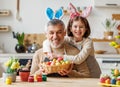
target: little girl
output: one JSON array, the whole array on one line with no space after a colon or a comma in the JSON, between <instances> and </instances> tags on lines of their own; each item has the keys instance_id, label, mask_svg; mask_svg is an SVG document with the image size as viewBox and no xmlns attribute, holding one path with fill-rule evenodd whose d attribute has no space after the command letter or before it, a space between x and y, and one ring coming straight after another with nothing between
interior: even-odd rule
<instances>
[{"instance_id":1,"label":"little girl","mask_svg":"<svg viewBox=\"0 0 120 87\"><path fill-rule=\"evenodd\" d=\"M67 36L65 37L65 41L71 45L72 45L79 49L80 51L80 53L79 54L75 56L67 55L62 55L52 54L51 50L50 49L50 45L48 40L45 40L43 43L43 51L49 54L46 54L51 58L61 56L66 60L73 61L73 63L77 64L81 64L82 62L86 60L87 62L88 67L92 78L99 78L99 77L101 73L100 67L99 66L95 58L94 53L94 48L93 44L92 39L89 38L89 36L91 32L89 24L86 18L84 17L79 16L81 15L76 14L72 14L72 17L69 18L71 18L68 23L67 30Z\"/></svg>"}]
</instances>

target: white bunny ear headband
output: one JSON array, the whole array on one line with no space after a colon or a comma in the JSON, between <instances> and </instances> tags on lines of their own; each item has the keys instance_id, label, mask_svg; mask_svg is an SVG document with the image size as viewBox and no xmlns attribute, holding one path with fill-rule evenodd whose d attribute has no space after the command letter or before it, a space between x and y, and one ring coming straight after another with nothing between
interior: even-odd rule
<instances>
[{"instance_id":1,"label":"white bunny ear headband","mask_svg":"<svg viewBox=\"0 0 120 87\"><path fill-rule=\"evenodd\" d=\"M72 19L76 16L80 16L85 18L89 16L91 12L92 8L92 6L86 7L86 9L81 12L83 13L79 13L76 9L75 7L71 2L69 5L70 17L70 19Z\"/></svg>"},{"instance_id":2,"label":"white bunny ear headband","mask_svg":"<svg viewBox=\"0 0 120 87\"><path fill-rule=\"evenodd\" d=\"M46 14L49 20L56 19L61 19L63 15L63 11L62 8L58 9L55 13L51 8L47 8L46 10Z\"/></svg>"}]
</instances>

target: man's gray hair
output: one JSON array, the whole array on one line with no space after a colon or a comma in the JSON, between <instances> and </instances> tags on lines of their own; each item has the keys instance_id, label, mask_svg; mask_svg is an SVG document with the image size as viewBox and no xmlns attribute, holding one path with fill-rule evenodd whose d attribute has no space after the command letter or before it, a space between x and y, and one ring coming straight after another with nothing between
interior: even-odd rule
<instances>
[{"instance_id":1,"label":"man's gray hair","mask_svg":"<svg viewBox=\"0 0 120 87\"><path fill-rule=\"evenodd\" d=\"M63 21L58 19L53 19L49 21L45 27L45 32L49 31L48 30L47 27L51 25L56 26L54 25L58 25L58 24L62 26L65 31L65 25Z\"/></svg>"}]
</instances>

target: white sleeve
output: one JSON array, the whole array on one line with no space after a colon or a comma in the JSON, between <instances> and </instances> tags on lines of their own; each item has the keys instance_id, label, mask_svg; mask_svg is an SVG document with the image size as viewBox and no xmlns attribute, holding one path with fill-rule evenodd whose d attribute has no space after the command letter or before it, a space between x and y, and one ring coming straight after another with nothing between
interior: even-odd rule
<instances>
[{"instance_id":1,"label":"white sleeve","mask_svg":"<svg viewBox=\"0 0 120 87\"><path fill-rule=\"evenodd\" d=\"M46 41L43 41L43 52L51 52L50 46L50 42L48 40L44 40Z\"/></svg>"}]
</instances>

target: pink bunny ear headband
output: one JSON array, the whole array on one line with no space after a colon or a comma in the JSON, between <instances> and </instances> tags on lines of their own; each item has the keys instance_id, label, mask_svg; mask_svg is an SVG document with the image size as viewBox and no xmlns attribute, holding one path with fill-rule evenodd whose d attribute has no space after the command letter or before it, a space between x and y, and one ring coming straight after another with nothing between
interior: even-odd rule
<instances>
[{"instance_id":1,"label":"pink bunny ear headband","mask_svg":"<svg viewBox=\"0 0 120 87\"><path fill-rule=\"evenodd\" d=\"M71 2L69 5L70 17L70 19L72 19L77 16L80 16L85 18L89 16L91 12L92 8L92 6L86 7L86 9L81 12L83 13L79 13L76 9L75 7Z\"/></svg>"}]
</instances>

